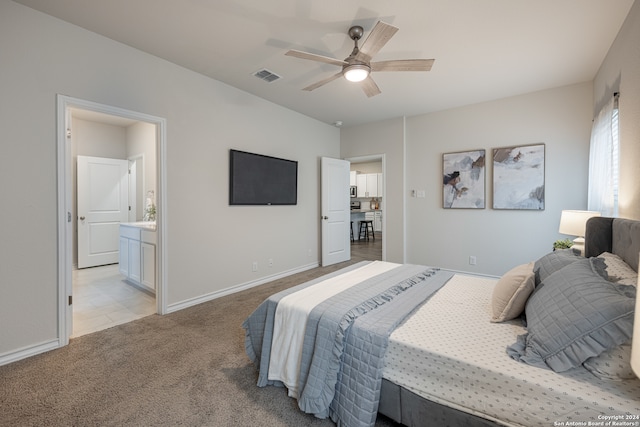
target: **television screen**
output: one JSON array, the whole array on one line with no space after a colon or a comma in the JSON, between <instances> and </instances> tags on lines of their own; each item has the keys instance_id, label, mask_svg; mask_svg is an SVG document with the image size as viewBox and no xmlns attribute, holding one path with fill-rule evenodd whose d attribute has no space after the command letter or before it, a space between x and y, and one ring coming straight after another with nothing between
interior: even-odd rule
<instances>
[{"instance_id":1,"label":"television screen","mask_svg":"<svg viewBox=\"0 0 640 427\"><path fill-rule=\"evenodd\" d=\"M230 149L230 182L229 205L297 205L297 174L298 162L269 156Z\"/></svg>"}]
</instances>

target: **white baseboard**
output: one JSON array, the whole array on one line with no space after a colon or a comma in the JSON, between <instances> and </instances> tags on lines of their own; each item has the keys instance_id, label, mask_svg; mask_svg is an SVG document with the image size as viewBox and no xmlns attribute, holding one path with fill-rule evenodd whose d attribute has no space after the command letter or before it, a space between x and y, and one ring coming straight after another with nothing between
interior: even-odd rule
<instances>
[{"instance_id":1,"label":"white baseboard","mask_svg":"<svg viewBox=\"0 0 640 427\"><path fill-rule=\"evenodd\" d=\"M174 312L228 295L248 289L282 278L318 267L319 263L316 262L285 271L231 287L177 303L169 305L167 313ZM0 355L0 366L8 364L59 348L63 347L58 339L55 339L20 349Z\"/></svg>"},{"instance_id":2,"label":"white baseboard","mask_svg":"<svg viewBox=\"0 0 640 427\"><path fill-rule=\"evenodd\" d=\"M49 351L56 349L61 347L60 343L58 339L56 339L49 341L31 346L22 348L2 355L0 355L0 366L15 362L30 357Z\"/></svg>"},{"instance_id":3,"label":"white baseboard","mask_svg":"<svg viewBox=\"0 0 640 427\"><path fill-rule=\"evenodd\" d=\"M251 281L247 282L218 291L207 294L180 302L168 305L167 308L167 313L171 313L212 300L248 289L282 278L318 267L319 263L316 262L272 275L267 276Z\"/></svg>"}]
</instances>

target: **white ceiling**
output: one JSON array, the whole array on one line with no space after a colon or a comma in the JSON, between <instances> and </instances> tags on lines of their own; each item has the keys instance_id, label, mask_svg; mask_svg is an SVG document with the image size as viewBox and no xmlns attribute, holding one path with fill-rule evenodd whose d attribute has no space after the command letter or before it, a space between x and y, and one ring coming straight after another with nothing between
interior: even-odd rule
<instances>
[{"instance_id":1,"label":"white ceiling","mask_svg":"<svg viewBox=\"0 0 640 427\"><path fill-rule=\"evenodd\" d=\"M395 117L410 116L592 80L635 0L352 0L268 0L14 0L20 3L154 55L327 123L342 121L345 127ZM303 87L340 71L336 66L285 56L287 50L296 49L340 59L346 58L354 47L346 32L353 24L364 26L366 37L377 20L382 20L400 29L373 59L380 60L415 58L436 58L431 72L379 72L372 75L383 93L368 99L356 84L339 79L311 92L301 91ZM266 83L252 75L263 67L283 77L273 83Z\"/></svg>"}]
</instances>

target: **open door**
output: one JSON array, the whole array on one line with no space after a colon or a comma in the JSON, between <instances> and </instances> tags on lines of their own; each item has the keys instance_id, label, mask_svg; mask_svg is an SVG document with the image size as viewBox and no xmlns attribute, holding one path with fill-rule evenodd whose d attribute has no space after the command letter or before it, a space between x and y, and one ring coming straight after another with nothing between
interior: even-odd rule
<instances>
[{"instance_id":1,"label":"open door","mask_svg":"<svg viewBox=\"0 0 640 427\"><path fill-rule=\"evenodd\" d=\"M350 256L350 209L349 182L350 162L344 160L322 157L321 162L321 227L322 237L321 260L322 266L330 265L349 260Z\"/></svg>"}]
</instances>

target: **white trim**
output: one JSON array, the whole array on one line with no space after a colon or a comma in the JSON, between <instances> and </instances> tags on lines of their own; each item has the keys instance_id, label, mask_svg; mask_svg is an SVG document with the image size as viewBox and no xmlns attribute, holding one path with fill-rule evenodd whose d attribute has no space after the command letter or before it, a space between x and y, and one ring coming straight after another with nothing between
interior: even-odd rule
<instances>
[{"instance_id":1,"label":"white trim","mask_svg":"<svg viewBox=\"0 0 640 427\"><path fill-rule=\"evenodd\" d=\"M59 342L56 338L56 340L47 341L39 344L27 347L22 348L0 356L0 366L5 365L24 359L59 348Z\"/></svg>"},{"instance_id":2,"label":"white trim","mask_svg":"<svg viewBox=\"0 0 640 427\"><path fill-rule=\"evenodd\" d=\"M178 303L172 304L168 307L168 313L174 312L203 303L222 297L242 291L276 280L295 274L309 270L320 266L319 262L316 262L292 269L273 275L267 276L228 288L183 301Z\"/></svg>"},{"instance_id":3,"label":"white trim","mask_svg":"<svg viewBox=\"0 0 640 427\"><path fill-rule=\"evenodd\" d=\"M166 306L166 288L167 266L165 243L167 224L167 210L165 193L166 189L166 119L159 117L58 94L57 99L57 151L58 165L57 169L58 191L57 199L58 203L58 338L57 347L68 345L70 334L69 327L72 320L72 311L68 309L67 301L68 295L72 295L72 279L71 273L72 267L71 234L73 222L67 222L67 216L71 211L71 181L70 165L72 156L70 141L66 134L70 108L78 108L150 123L156 125L157 176L158 174L157 193L158 216L157 221L157 245L156 249L158 257L156 280L157 284L156 292L157 312L164 315L167 311Z\"/></svg>"}]
</instances>

